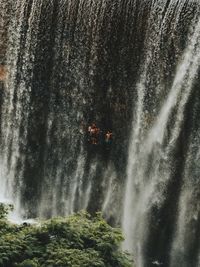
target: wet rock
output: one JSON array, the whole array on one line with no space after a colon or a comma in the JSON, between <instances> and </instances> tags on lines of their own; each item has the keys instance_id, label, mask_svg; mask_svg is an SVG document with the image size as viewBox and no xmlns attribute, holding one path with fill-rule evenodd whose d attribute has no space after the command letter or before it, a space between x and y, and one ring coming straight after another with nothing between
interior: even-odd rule
<instances>
[{"instance_id":1,"label":"wet rock","mask_svg":"<svg viewBox=\"0 0 200 267\"><path fill-rule=\"evenodd\" d=\"M7 67L4 65L0 65L0 81L5 81L7 77L7 72L8 74Z\"/></svg>"}]
</instances>

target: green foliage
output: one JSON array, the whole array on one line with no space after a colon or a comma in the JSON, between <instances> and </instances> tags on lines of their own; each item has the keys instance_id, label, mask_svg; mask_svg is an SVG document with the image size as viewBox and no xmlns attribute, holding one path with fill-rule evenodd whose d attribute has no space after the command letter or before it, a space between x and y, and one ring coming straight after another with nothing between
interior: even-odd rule
<instances>
[{"instance_id":1,"label":"green foliage","mask_svg":"<svg viewBox=\"0 0 200 267\"><path fill-rule=\"evenodd\" d=\"M0 229L0 267L85 267L128 267L132 266L131 262L126 254L123 253L119 248L123 238L120 230L113 228L107 224L99 213L95 217L91 217L87 212L81 212L66 218L55 218L36 225L14 225L6 221L5 217L7 213L7 210L1 206Z\"/></svg>"},{"instance_id":2,"label":"green foliage","mask_svg":"<svg viewBox=\"0 0 200 267\"><path fill-rule=\"evenodd\" d=\"M0 203L0 220L5 219L6 219L7 216L9 212L13 210L13 206L11 205L6 205L2 203Z\"/></svg>"},{"instance_id":3,"label":"green foliage","mask_svg":"<svg viewBox=\"0 0 200 267\"><path fill-rule=\"evenodd\" d=\"M22 263L17 265L19 267L38 267L39 266L37 260L24 260Z\"/></svg>"}]
</instances>

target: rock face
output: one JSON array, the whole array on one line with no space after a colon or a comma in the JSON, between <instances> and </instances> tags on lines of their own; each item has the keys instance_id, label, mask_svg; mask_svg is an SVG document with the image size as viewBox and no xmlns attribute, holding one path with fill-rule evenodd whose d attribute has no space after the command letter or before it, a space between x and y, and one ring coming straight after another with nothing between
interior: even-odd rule
<instances>
[{"instance_id":1,"label":"rock face","mask_svg":"<svg viewBox=\"0 0 200 267\"><path fill-rule=\"evenodd\" d=\"M5 0L1 0L1 5L0 3L1 8L0 15L0 64L4 63L5 61L6 52L8 40L8 30L10 21L11 11L11 5L10 0L6 1Z\"/></svg>"},{"instance_id":2,"label":"rock face","mask_svg":"<svg viewBox=\"0 0 200 267\"><path fill-rule=\"evenodd\" d=\"M172 267L198 267L199 241L194 235L199 232L199 207L195 204L199 198L198 165L191 162L199 162L199 121L200 99L198 87L199 47L199 3L194 1L165 0L161 1L121 0L117 1L103 0L96 1L88 0L49 1L45 0L22 0L15 4L5 1L0 2L2 14L0 24L1 81L5 80L7 71L9 75L2 94L0 168L0 196L14 201L22 216L33 217L37 216L46 217L68 214L81 209L86 209L91 212L102 210L106 218L113 224L122 224L124 231L127 235L126 247L135 252L138 266L151 267L155 262ZM113 131L113 144L109 147L104 144L92 145L87 142L87 128L94 121L104 135L107 130ZM188 238L187 246L183 246L184 238Z\"/></svg>"}]
</instances>

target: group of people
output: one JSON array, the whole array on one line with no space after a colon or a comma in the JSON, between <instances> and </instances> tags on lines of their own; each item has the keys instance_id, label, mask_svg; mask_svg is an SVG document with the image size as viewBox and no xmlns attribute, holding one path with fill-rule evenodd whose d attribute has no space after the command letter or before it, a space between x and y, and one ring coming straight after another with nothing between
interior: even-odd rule
<instances>
[{"instance_id":1,"label":"group of people","mask_svg":"<svg viewBox=\"0 0 200 267\"><path fill-rule=\"evenodd\" d=\"M107 130L106 132L101 131L94 122L93 124L88 127L88 142L93 145L97 145L103 141L104 142L107 144L111 144L112 142L113 135L111 131Z\"/></svg>"}]
</instances>

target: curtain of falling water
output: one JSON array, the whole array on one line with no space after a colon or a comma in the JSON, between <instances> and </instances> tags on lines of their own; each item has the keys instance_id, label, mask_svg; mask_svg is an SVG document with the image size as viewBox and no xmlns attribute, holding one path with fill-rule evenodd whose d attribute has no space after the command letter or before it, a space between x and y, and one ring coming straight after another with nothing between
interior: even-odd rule
<instances>
[{"instance_id":1,"label":"curtain of falling water","mask_svg":"<svg viewBox=\"0 0 200 267\"><path fill-rule=\"evenodd\" d=\"M108 0L92 1L65 1L25 0L19 1L12 5L12 14L8 33L9 41L6 60L9 76L5 91L3 107L1 128L3 134L1 140L1 195L8 199L13 199L19 208L20 212L26 216L43 216L47 217L58 214L67 214L82 208L87 208L92 212L96 210L103 209L110 220L119 222L121 214L119 208L123 192L122 187L125 173L127 140L128 132L127 125L130 120L132 85L137 73L137 67L143 47L142 42L144 33L138 34L139 29L134 30L135 23L145 30L145 23L149 9L139 3L119 1L114 3ZM113 130L115 137L115 145L108 149L103 145L96 148L89 146L85 139L87 126L94 120L101 129L103 135L106 130ZM141 21L140 16L144 16L145 20Z\"/></svg>"},{"instance_id":2,"label":"curtain of falling water","mask_svg":"<svg viewBox=\"0 0 200 267\"><path fill-rule=\"evenodd\" d=\"M148 39L147 45L151 47L147 49L147 58L145 64L145 68L137 85L138 97L133 125L133 129L129 153L129 160L127 168L127 187L125 195L123 223L123 227L127 238L125 242L124 247L136 253L137 266L150 266L155 264L169 266L168 255L166 248L167 242L174 238L174 248L172 245L172 261L171 266L197 266L199 251L199 242L197 248L192 251L190 240L189 231L187 231L189 246L184 248L184 230L182 230L187 220L183 223L183 216L187 216L184 206L190 201L186 196L191 190L184 181L183 168L187 174L187 178L191 181L195 168L193 170L189 169L187 164L183 167L185 161L184 148L178 148L187 137L183 136L185 111L195 84L200 63L200 20L198 23L199 11L197 9L197 16L193 21L193 26L192 31L187 42L187 46L181 57L173 78L172 83L164 101L158 98L159 103L162 103L160 111L152 108L155 102L149 105L152 97L156 100L159 95L155 95L155 88L153 95L145 96L151 86L152 76L149 80L148 74L152 74L151 70L152 58L156 58L162 51L161 47L163 30L167 27L165 18L162 18L161 25L161 32L157 34L157 39L153 39L154 47ZM177 14L173 22L174 12L178 14L178 19L184 6L173 1L166 8L166 14L167 18L173 21L172 27L171 31L174 31L178 25ZM178 233L174 235L173 222L171 217L177 216L176 211L177 200L180 194L180 221L177 227ZM195 221L195 233L199 233L199 207L193 202L197 209L192 211L191 215ZM157 94L162 94L164 90L167 90L159 80L153 82L156 87ZM191 163L191 156L194 161L197 156L189 150L188 155ZM165 203L175 200L173 207ZM197 135L195 136L196 148L199 144ZM196 182L191 182L193 190L196 188ZM159 242L155 237L160 234ZM176 194L177 199L173 196L170 194ZM148 98L148 107L146 107L146 102ZM162 72L158 72L160 76L162 76ZM196 202L199 198L196 194ZM149 114L148 108L152 112ZM159 108L158 102L156 107ZM194 120L198 119L193 116ZM182 193L182 185L184 189ZM169 251L171 247L169 244Z\"/></svg>"},{"instance_id":3,"label":"curtain of falling water","mask_svg":"<svg viewBox=\"0 0 200 267\"><path fill-rule=\"evenodd\" d=\"M83 208L93 212L100 209L112 224L118 224L121 220L126 237L125 247L134 252L138 266L153 266L160 263L164 266L198 266L199 242L196 236L199 232L199 207L196 203L199 196L198 181L198 165L191 164L199 159L198 113L199 109L199 95L197 77L199 62L199 48L198 1L160 0L153 1L129 0L19 0L11 4L2 0L0 6L5 16L1 16L1 25L7 25L6 9L11 14L6 35L6 58L3 52L8 71L8 79L4 85L3 104L1 108L0 197L14 201L18 212L23 216L34 216L48 217L67 214ZM95 121L104 134L106 130L113 130L114 142L108 150L103 144L96 148L89 146L86 139L87 126ZM187 238L188 244L183 246Z\"/></svg>"}]
</instances>

